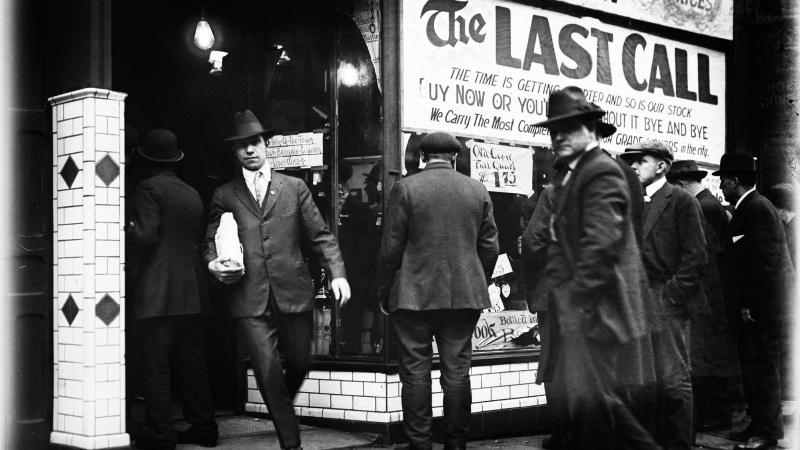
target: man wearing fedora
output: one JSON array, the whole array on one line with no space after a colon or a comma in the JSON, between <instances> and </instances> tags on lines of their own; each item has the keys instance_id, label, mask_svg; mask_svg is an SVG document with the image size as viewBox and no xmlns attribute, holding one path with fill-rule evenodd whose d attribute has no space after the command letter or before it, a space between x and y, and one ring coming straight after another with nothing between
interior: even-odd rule
<instances>
[{"instance_id":1,"label":"man wearing fedora","mask_svg":"<svg viewBox=\"0 0 800 450\"><path fill-rule=\"evenodd\" d=\"M587 101L581 89L570 86L549 94L547 120L536 124L548 128L559 169L554 181L551 213L547 221L546 262L536 285L546 299L547 325L542 331L543 345L536 382L560 384L559 391L565 393L570 445L574 448L615 449L655 449L656 445L619 396L620 380L630 378L630 373L620 373L637 368L619 364L622 349L644 337L647 332L645 305L647 282L636 241L628 183L620 164L599 147L598 121L606 113L600 107Z\"/></svg>"},{"instance_id":2,"label":"man wearing fedora","mask_svg":"<svg viewBox=\"0 0 800 450\"><path fill-rule=\"evenodd\" d=\"M183 158L183 152L178 149L176 136L167 129L155 129L148 133L144 147L136 149L148 168L150 177L137 184L133 196L133 218L126 235L135 250L129 260L131 301L142 348L144 379L144 393L149 434L136 439L137 448L174 449L177 441L214 446L217 440L217 428L204 355L205 338L210 307L204 268L200 258L199 244L202 239L203 206L198 192L183 181L174 173L173 166ZM192 426L178 436L172 426L171 376L175 379L184 417Z\"/></svg>"},{"instance_id":3,"label":"man wearing fedora","mask_svg":"<svg viewBox=\"0 0 800 450\"><path fill-rule=\"evenodd\" d=\"M489 194L481 183L455 171L455 160L463 145L448 133L431 133L422 138L419 145L421 157L426 164L421 173L399 180L390 193L379 258L378 275L378 299L383 310L388 312L397 337L404 428L412 449L431 450L432 424L431 384L432 338L436 340L441 367L440 381L443 393L445 449L465 449L471 410L470 368L472 347L471 338L482 310L490 306L487 284L498 255L498 235Z\"/></svg>"},{"instance_id":4,"label":"man wearing fedora","mask_svg":"<svg viewBox=\"0 0 800 450\"><path fill-rule=\"evenodd\" d=\"M780 219L773 205L755 189L756 171L754 158L749 153L726 153L721 158L720 169L712 174L720 177L720 187L726 200L735 207L724 243L725 261L728 274L726 287L733 302L740 309L739 336L739 351L743 385L751 422L744 431L731 433L731 438L742 442L733 449L759 449L774 448L783 435L781 407L780 355L781 315L784 310L793 269Z\"/></svg>"},{"instance_id":5,"label":"man wearing fedora","mask_svg":"<svg viewBox=\"0 0 800 450\"><path fill-rule=\"evenodd\" d=\"M695 430L708 430L730 427L733 410L729 392L739 374L738 352L729 324L729 313L723 293L720 270L722 242L727 233L728 218L724 208L716 197L702 185L701 180L707 175L707 171L699 169L695 160L680 160L674 162L667 175L668 181L675 187L683 190L697 199L701 208L708 260L708 264L702 268L701 284L709 305L709 314L701 316L691 322L691 360L695 425Z\"/></svg>"},{"instance_id":6,"label":"man wearing fedora","mask_svg":"<svg viewBox=\"0 0 800 450\"><path fill-rule=\"evenodd\" d=\"M702 269L707 262L706 242L702 227L702 214L698 202L689 194L667 183L666 175L673 161L672 149L658 140L643 140L627 148L621 157L633 167L645 189L645 198L642 255L650 287L650 303L652 307L651 338L655 365L656 385L654 438L665 449L690 449L693 443L693 424L689 327L690 317L695 319L708 312L708 304L700 282Z\"/></svg>"},{"instance_id":7,"label":"man wearing fedora","mask_svg":"<svg viewBox=\"0 0 800 450\"><path fill-rule=\"evenodd\" d=\"M345 268L339 247L314 203L310 191L302 180L271 171L267 158L265 136L270 134L250 110L235 114L232 135L224 140L229 143L242 169L232 180L216 189L212 199L204 253L210 273L226 286L231 313L242 333L259 389L273 420L282 449L300 449L300 433L293 406L293 400L310 367L310 348L313 320L313 283L299 246L302 239L316 255L329 275L334 296L344 304L350 297L350 289L345 277ZM238 232L244 254L244 266L218 259L214 238L221 215L231 211L238 226ZM284 356L285 364L281 361L280 354Z\"/></svg>"}]
</instances>

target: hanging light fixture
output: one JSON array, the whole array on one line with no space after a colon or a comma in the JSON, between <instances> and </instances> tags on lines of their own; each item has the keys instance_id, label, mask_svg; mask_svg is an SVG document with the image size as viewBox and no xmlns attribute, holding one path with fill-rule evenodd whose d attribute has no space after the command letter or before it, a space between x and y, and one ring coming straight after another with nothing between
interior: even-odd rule
<instances>
[{"instance_id":1,"label":"hanging light fixture","mask_svg":"<svg viewBox=\"0 0 800 450\"><path fill-rule=\"evenodd\" d=\"M209 23L205 20L203 7L201 5L201 14L200 19L197 24L194 36L194 42L195 46L204 51L208 50L214 46L215 39Z\"/></svg>"}]
</instances>

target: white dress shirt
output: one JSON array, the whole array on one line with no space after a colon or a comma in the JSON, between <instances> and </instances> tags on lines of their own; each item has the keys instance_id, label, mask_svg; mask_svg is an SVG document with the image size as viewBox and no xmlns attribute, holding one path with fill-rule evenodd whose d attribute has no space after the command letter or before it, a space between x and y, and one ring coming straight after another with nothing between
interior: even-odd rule
<instances>
[{"instance_id":1,"label":"white dress shirt","mask_svg":"<svg viewBox=\"0 0 800 450\"><path fill-rule=\"evenodd\" d=\"M653 195L667 183L666 177L661 177L649 185L645 187L645 194L644 198L646 202L651 201Z\"/></svg>"},{"instance_id":2,"label":"white dress shirt","mask_svg":"<svg viewBox=\"0 0 800 450\"><path fill-rule=\"evenodd\" d=\"M258 178L259 187L259 191L261 194L261 202L266 196L271 178L271 171L269 168L268 164L264 164L258 171L252 171L242 168L242 170L245 182L253 198L256 199L256 172L260 172L263 176Z\"/></svg>"},{"instance_id":3,"label":"white dress shirt","mask_svg":"<svg viewBox=\"0 0 800 450\"><path fill-rule=\"evenodd\" d=\"M755 187L752 187L752 188L743 194L739 199L735 205L734 209L738 209L738 207L745 198L751 193L755 191Z\"/></svg>"}]
</instances>

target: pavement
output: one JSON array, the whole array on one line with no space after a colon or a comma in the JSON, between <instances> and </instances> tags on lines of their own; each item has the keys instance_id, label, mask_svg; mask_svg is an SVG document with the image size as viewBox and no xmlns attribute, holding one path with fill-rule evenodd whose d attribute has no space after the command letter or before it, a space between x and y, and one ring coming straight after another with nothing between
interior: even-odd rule
<instances>
[{"instance_id":1,"label":"pavement","mask_svg":"<svg viewBox=\"0 0 800 450\"><path fill-rule=\"evenodd\" d=\"M279 449L277 436L270 420L264 418L245 416L230 416L217 418L221 437L216 448L226 450ZM342 431L328 428L301 425L302 446L306 450L363 449L384 449L399 450L404 447L400 444L381 445L378 440L378 436L374 434ZM472 449L542 449L542 441L547 435L531 435L469 441L467 448ZM742 430L747 424L745 419L729 429L698 433L694 449L731 450L735 442L727 439L728 433L733 430ZM791 420L798 417L792 405L784 406L785 431L786 437L779 442L778 449L798 449L797 423ZM177 446L181 450L204 450L203 446L182 444ZM433 450L441 450L444 446L434 443Z\"/></svg>"}]
</instances>

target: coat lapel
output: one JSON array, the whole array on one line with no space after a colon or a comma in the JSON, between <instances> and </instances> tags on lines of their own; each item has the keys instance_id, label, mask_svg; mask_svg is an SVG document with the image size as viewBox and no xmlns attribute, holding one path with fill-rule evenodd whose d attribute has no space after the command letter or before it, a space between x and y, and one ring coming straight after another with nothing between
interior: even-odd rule
<instances>
[{"instance_id":1,"label":"coat lapel","mask_svg":"<svg viewBox=\"0 0 800 450\"><path fill-rule=\"evenodd\" d=\"M234 193L242 204L246 206L248 210L258 217L262 216L261 215L260 209L245 183L244 177L240 174L234 184Z\"/></svg>"},{"instance_id":2,"label":"coat lapel","mask_svg":"<svg viewBox=\"0 0 800 450\"><path fill-rule=\"evenodd\" d=\"M284 181L282 177L272 172L271 179L268 189L267 196L263 204L263 207L260 212L260 217L265 217L275 205L280 194L284 186Z\"/></svg>"},{"instance_id":3,"label":"coat lapel","mask_svg":"<svg viewBox=\"0 0 800 450\"><path fill-rule=\"evenodd\" d=\"M646 214L644 223L643 232L644 237L647 237L664 211L672 195L672 190L674 189L669 183L665 183L653 196Z\"/></svg>"}]
</instances>

